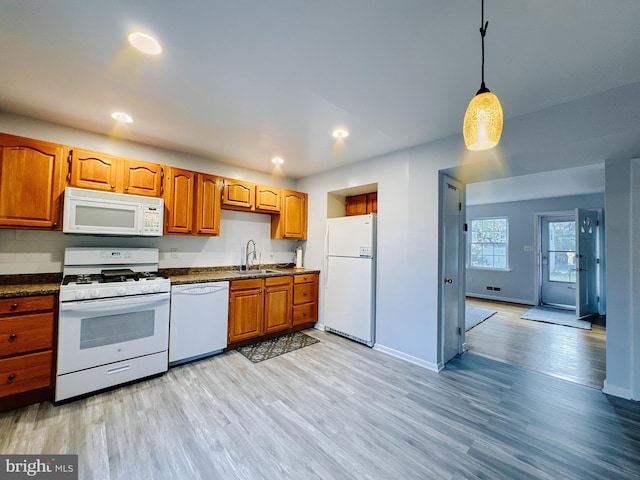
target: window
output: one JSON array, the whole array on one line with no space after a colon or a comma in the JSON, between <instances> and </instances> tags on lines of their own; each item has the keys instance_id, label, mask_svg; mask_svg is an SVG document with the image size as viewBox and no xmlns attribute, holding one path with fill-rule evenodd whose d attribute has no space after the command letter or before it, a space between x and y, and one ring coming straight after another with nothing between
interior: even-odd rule
<instances>
[{"instance_id":1,"label":"window","mask_svg":"<svg viewBox=\"0 0 640 480\"><path fill-rule=\"evenodd\" d=\"M472 219L470 224L471 230L469 245L469 268L496 269L504 270L508 269L508 218L504 217L493 217L495 218Z\"/></svg>"},{"instance_id":2,"label":"window","mask_svg":"<svg viewBox=\"0 0 640 480\"><path fill-rule=\"evenodd\" d=\"M549 228L548 277L548 281L576 283L576 242L575 221L549 221Z\"/></svg>"}]
</instances>

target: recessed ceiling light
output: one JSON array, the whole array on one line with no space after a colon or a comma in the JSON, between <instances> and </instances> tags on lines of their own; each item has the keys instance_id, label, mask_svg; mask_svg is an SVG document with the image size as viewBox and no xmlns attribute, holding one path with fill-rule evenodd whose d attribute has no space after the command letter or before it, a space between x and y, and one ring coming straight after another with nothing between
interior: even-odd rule
<instances>
[{"instance_id":1,"label":"recessed ceiling light","mask_svg":"<svg viewBox=\"0 0 640 480\"><path fill-rule=\"evenodd\" d=\"M133 122L133 118L129 115L125 113L121 112L113 112L111 115L112 118L117 121L123 123L131 123Z\"/></svg>"},{"instance_id":2,"label":"recessed ceiling light","mask_svg":"<svg viewBox=\"0 0 640 480\"><path fill-rule=\"evenodd\" d=\"M284 162L284 160L282 158L278 157L273 157L271 161L275 164L283 164Z\"/></svg>"},{"instance_id":3,"label":"recessed ceiling light","mask_svg":"<svg viewBox=\"0 0 640 480\"><path fill-rule=\"evenodd\" d=\"M141 52L150 55L159 55L162 51L162 47L158 41L153 37L147 34L139 32L135 32L128 35L128 40L132 46Z\"/></svg>"},{"instance_id":4,"label":"recessed ceiling light","mask_svg":"<svg viewBox=\"0 0 640 480\"><path fill-rule=\"evenodd\" d=\"M340 128L338 129L337 129L332 132L333 137L334 137L338 139L342 139L346 138L349 134L349 132L345 129Z\"/></svg>"}]
</instances>

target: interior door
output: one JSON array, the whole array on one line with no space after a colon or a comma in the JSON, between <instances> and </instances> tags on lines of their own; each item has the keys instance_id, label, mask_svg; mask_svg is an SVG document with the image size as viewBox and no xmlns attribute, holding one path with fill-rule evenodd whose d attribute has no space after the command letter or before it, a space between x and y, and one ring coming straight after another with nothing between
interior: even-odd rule
<instances>
[{"instance_id":1,"label":"interior door","mask_svg":"<svg viewBox=\"0 0 640 480\"><path fill-rule=\"evenodd\" d=\"M598 312L598 286L597 282L598 274L598 244L597 240L598 236L598 211L579 209L576 209L576 221L577 265L576 314L578 318L593 314Z\"/></svg>"},{"instance_id":2,"label":"interior door","mask_svg":"<svg viewBox=\"0 0 640 480\"><path fill-rule=\"evenodd\" d=\"M541 240L540 244L541 250L541 265L540 304L573 309L576 304L576 220L574 215L554 215L540 217Z\"/></svg>"},{"instance_id":3,"label":"interior door","mask_svg":"<svg viewBox=\"0 0 640 480\"><path fill-rule=\"evenodd\" d=\"M461 319L464 314L464 285L461 277L460 266L462 265L461 256L463 242L462 227L462 214L461 210L462 194L461 184L448 177L444 176L441 191L441 213L442 219L441 260L442 269L441 286L442 353L443 363L445 363L461 352L463 331Z\"/></svg>"}]
</instances>

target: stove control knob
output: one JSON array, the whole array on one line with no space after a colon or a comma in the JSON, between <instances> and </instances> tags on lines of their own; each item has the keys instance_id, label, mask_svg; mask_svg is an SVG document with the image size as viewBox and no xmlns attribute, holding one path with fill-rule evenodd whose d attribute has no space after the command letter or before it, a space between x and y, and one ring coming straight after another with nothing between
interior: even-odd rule
<instances>
[{"instance_id":1,"label":"stove control knob","mask_svg":"<svg viewBox=\"0 0 640 480\"><path fill-rule=\"evenodd\" d=\"M92 297L98 297L100 295L100 291L97 289L92 289L90 293Z\"/></svg>"},{"instance_id":2,"label":"stove control knob","mask_svg":"<svg viewBox=\"0 0 640 480\"><path fill-rule=\"evenodd\" d=\"M141 292L144 293L148 293L150 291L150 287L147 285L143 285L141 288Z\"/></svg>"},{"instance_id":3,"label":"stove control knob","mask_svg":"<svg viewBox=\"0 0 640 480\"><path fill-rule=\"evenodd\" d=\"M75 298L77 299L81 299L85 298L86 293L84 292L86 291L76 291L75 294Z\"/></svg>"},{"instance_id":4,"label":"stove control knob","mask_svg":"<svg viewBox=\"0 0 640 480\"><path fill-rule=\"evenodd\" d=\"M117 287L116 293L119 295L123 295L127 292L126 291L125 287L119 287L118 289Z\"/></svg>"},{"instance_id":5,"label":"stove control knob","mask_svg":"<svg viewBox=\"0 0 640 480\"><path fill-rule=\"evenodd\" d=\"M153 286L153 290L156 292L159 292L161 290L161 286L158 284L157 284Z\"/></svg>"}]
</instances>

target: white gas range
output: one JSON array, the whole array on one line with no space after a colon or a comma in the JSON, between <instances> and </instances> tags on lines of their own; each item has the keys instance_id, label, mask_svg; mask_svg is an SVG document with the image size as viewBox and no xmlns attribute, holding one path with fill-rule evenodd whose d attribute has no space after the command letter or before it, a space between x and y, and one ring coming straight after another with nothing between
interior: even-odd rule
<instances>
[{"instance_id":1,"label":"white gas range","mask_svg":"<svg viewBox=\"0 0 640 480\"><path fill-rule=\"evenodd\" d=\"M170 280L158 273L159 250L152 248L66 248L62 284L60 288L57 376L55 396L56 402L164 372L168 369L168 340L169 328Z\"/></svg>"}]
</instances>

